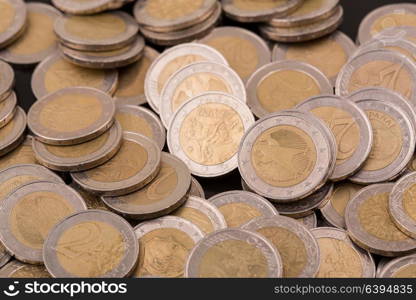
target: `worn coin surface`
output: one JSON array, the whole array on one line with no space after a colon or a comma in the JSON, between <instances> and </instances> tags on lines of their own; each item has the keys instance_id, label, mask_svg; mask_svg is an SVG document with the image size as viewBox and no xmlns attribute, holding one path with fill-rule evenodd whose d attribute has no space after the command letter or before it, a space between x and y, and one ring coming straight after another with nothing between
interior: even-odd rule
<instances>
[{"instance_id":1,"label":"worn coin surface","mask_svg":"<svg viewBox=\"0 0 416 300\"><path fill-rule=\"evenodd\" d=\"M321 227L310 230L316 239L320 250L320 265L318 273L316 275L317 278L374 278L376 270L374 261L370 253L356 246L349 238L347 232L341 229L326 227Z\"/></svg>"},{"instance_id":2,"label":"worn coin surface","mask_svg":"<svg viewBox=\"0 0 416 300\"><path fill-rule=\"evenodd\" d=\"M219 209L218 210L223 214L228 227L240 227L253 219L259 217L269 217L277 215L279 214L271 203L262 197L254 193L247 191L229 191L217 194L207 200Z\"/></svg>"},{"instance_id":3,"label":"worn coin surface","mask_svg":"<svg viewBox=\"0 0 416 300\"><path fill-rule=\"evenodd\" d=\"M317 217L315 212L314 212L311 214L303 217L297 218L295 219L302 224L308 229L310 230L317 227Z\"/></svg>"},{"instance_id":4,"label":"worn coin surface","mask_svg":"<svg viewBox=\"0 0 416 300\"><path fill-rule=\"evenodd\" d=\"M389 214L389 196L394 186L393 182L392 183L378 184L368 186L360 190L348 204L346 209L345 216L346 224L349 235L354 242L361 247L375 254L386 256L396 256L410 253L416 249L416 241L403 233L396 227Z\"/></svg>"},{"instance_id":5,"label":"worn coin surface","mask_svg":"<svg viewBox=\"0 0 416 300\"><path fill-rule=\"evenodd\" d=\"M203 177L213 177L223 175L229 173L237 167L237 153L240 142L244 134L247 130L254 122L254 118L249 108L238 99L228 94L217 92L209 92L195 97L181 106L172 119L169 128L167 141L170 152L184 161L190 170L192 174Z\"/></svg>"},{"instance_id":6,"label":"worn coin surface","mask_svg":"<svg viewBox=\"0 0 416 300\"><path fill-rule=\"evenodd\" d=\"M144 84L144 90L146 98L149 104L154 111L158 113L161 102L160 96L164 86L170 77L172 75L178 70L185 66L198 61L210 61L220 63L227 64L226 60L218 51L211 47L202 44L194 43L187 43L170 48L166 50L153 61L148 70Z\"/></svg>"},{"instance_id":7,"label":"worn coin surface","mask_svg":"<svg viewBox=\"0 0 416 300\"><path fill-rule=\"evenodd\" d=\"M194 247L203 237L203 232L195 225L189 221L179 217L171 216L164 217L141 223L134 228L140 247L138 264L134 272L133 277L140 277L151 276L158 277L184 277L185 273L185 267L189 254Z\"/></svg>"},{"instance_id":8,"label":"worn coin surface","mask_svg":"<svg viewBox=\"0 0 416 300\"><path fill-rule=\"evenodd\" d=\"M112 9L116 9L120 7L125 3L129 1L129 0L96 0L83 1L75 0L52 0L52 4L64 12L70 14L81 15L85 15L92 14Z\"/></svg>"},{"instance_id":9,"label":"worn coin surface","mask_svg":"<svg viewBox=\"0 0 416 300\"><path fill-rule=\"evenodd\" d=\"M3 74L0 78L0 101L4 101L10 94L15 80L15 76L13 68L7 63L0 60L0 74Z\"/></svg>"},{"instance_id":10,"label":"worn coin surface","mask_svg":"<svg viewBox=\"0 0 416 300\"><path fill-rule=\"evenodd\" d=\"M246 102L246 90L244 84L236 72L226 65L212 62L197 62L186 66L173 74L166 83L160 96L161 102L159 107L161 119L164 125L168 128L175 112L185 103L197 96L206 92L216 91L226 93L233 96L242 102Z\"/></svg>"},{"instance_id":11,"label":"worn coin surface","mask_svg":"<svg viewBox=\"0 0 416 300\"><path fill-rule=\"evenodd\" d=\"M382 270L378 277L381 278L416 278L416 255L412 254L407 256L395 258L383 266Z\"/></svg>"},{"instance_id":12,"label":"worn coin surface","mask_svg":"<svg viewBox=\"0 0 416 300\"><path fill-rule=\"evenodd\" d=\"M205 199L205 193L203 188L199 182L193 177L191 177L191 185L189 193L190 196L195 196L200 198Z\"/></svg>"},{"instance_id":13,"label":"worn coin surface","mask_svg":"<svg viewBox=\"0 0 416 300\"><path fill-rule=\"evenodd\" d=\"M17 260L13 260L6 265L0 269L0 278L50 278L51 276L43 265L35 265L23 263Z\"/></svg>"},{"instance_id":14,"label":"worn coin surface","mask_svg":"<svg viewBox=\"0 0 416 300\"><path fill-rule=\"evenodd\" d=\"M186 277L196 278L277 278L282 276L282 259L273 244L261 235L251 231L233 228L220 230L210 234L198 243L191 252L186 264Z\"/></svg>"},{"instance_id":15,"label":"worn coin surface","mask_svg":"<svg viewBox=\"0 0 416 300\"><path fill-rule=\"evenodd\" d=\"M132 193L116 197L103 196L102 199L107 206L118 213L133 219L143 220L157 217L171 213L173 211L185 202L188 196L187 194L191 183L191 176L189 170L183 162L174 156L168 153L162 152L160 170L156 177L149 183L141 189Z\"/></svg>"},{"instance_id":16,"label":"worn coin surface","mask_svg":"<svg viewBox=\"0 0 416 300\"><path fill-rule=\"evenodd\" d=\"M86 206L81 196L71 188L62 183L42 181L38 181L24 185L16 190L3 200L2 205L0 227L0 238L6 248L18 259L24 262L39 264L43 263L42 248L46 237L54 225L69 215L75 212L85 210Z\"/></svg>"},{"instance_id":17,"label":"worn coin surface","mask_svg":"<svg viewBox=\"0 0 416 300\"><path fill-rule=\"evenodd\" d=\"M27 12L26 3L21 0L0 0L0 14L2 21L0 24L0 49L6 46L18 38L25 28L27 16Z\"/></svg>"},{"instance_id":18,"label":"worn coin surface","mask_svg":"<svg viewBox=\"0 0 416 300\"><path fill-rule=\"evenodd\" d=\"M1 128L7 125L14 116L15 112L16 112L17 98L15 93L11 92L9 96L4 100L0 102L0 128Z\"/></svg>"},{"instance_id":19,"label":"worn coin surface","mask_svg":"<svg viewBox=\"0 0 416 300\"><path fill-rule=\"evenodd\" d=\"M255 71L246 83L247 93L247 103L255 115L260 118L268 114L286 109L294 108L295 106L308 98L322 94L333 94L333 89L332 85L322 72L313 66L306 63L295 61L283 60L270 63Z\"/></svg>"},{"instance_id":20,"label":"worn coin surface","mask_svg":"<svg viewBox=\"0 0 416 300\"><path fill-rule=\"evenodd\" d=\"M24 132L26 128L26 115L22 108L17 107L14 115L12 119L8 122L6 126L0 128L0 156L5 155L14 149L21 144L25 137Z\"/></svg>"}]
</instances>

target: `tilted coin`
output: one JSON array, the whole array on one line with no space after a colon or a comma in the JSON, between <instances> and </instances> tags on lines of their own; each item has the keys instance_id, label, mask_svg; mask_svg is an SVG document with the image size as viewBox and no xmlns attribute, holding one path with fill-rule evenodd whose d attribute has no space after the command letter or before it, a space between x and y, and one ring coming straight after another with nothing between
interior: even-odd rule
<instances>
[{"instance_id":1,"label":"tilted coin","mask_svg":"<svg viewBox=\"0 0 416 300\"><path fill-rule=\"evenodd\" d=\"M16 111L12 119L8 122L6 126L0 128L0 156L5 155L13 150L21 144L25 137L24 132L26 128L26 115L22 108L17 107Z\"/></svg>"},{"instance_id":2,"label":"tilted coin","mask_svg":"<svg viewBox=\"0 0 416 300\"><path fill-rule=\"evenodd\" d=\"M360 190L348 204L346 209L345 216L346 224L349 236L356 244L372 253L387 256L396 256L410 253L416 250L416 241L403 233L399 230L391 219L388 209L389 195L395 185L391 183L377 184L368 186Z\"/></svg>"},{"instance_id":3,"label":"tilted coin","mask_svg":"<svg viewBox=\"0 0 416 300\"><path fill-rule=\"evenodd\" d=\"M114 94L114 99L116 102L116 104L140 105L146 103L147 100L144 94L144 84L146 73L149 68L151 63L158 57L159 53L151 47L145 46L142 58L138 61L130 65L119 70L119 77L117 89Z\"/></svg>"},{"instance_id":4,"label":"tilted coin","mask_svg":"<svg viewBox=\"0 0 416 300\"><path fill-rule=\"evenodd\" d=\"M413 42L402 38L396 39L398 38L386 38L382 37L378 38L377 37L361 45L355 53L354 56L364 53L368 51L381 49L388 50L403 54L414 62L416 61L416 57L414 53L416 52L416 44Z\"/></svg>"},{"instance_id":5,"label":"tilted coin","mask_svg":"<svg viewBox=\"0 0 416 300\"><path fill-rule=\"evenodd\" d=\"M119 49L131 43L136 37L138 30L137 22L131 16L124 12L116 11L86 16L82 16L66 15L57 19L55 23L54 29L61 43L70 48L80 50L105 51Z\"/></svg>"},{"instance_id":6,"label":"tilted coin","mask_svg":"<svg viewBox=\"0 0 416 300\"><path fill-rule=\"evenodd\" d=\"M157 145L152 141L144 136L129 132L124 132L122 144L120 149L114 157L105 163L93 169L82 172L71 173L72 179L85 190L92 193L109 196L117 196L126 194L137 190L153 180L157 174L160 168L160 160L161 154Z\"/></svg>"},{"instance_id":7,"label":"tilted coin","mask_svg":"<svg viewBox=\"0 0 416 300\"><path fill-rule=\"evenodd\" d=\"M133 276L138 277L152 276L157 277L184 277L185 273L185 267L189 254L194 247L203 237L202 231L195 225L189 221L182 218L171 216L164 217L141 223L134 228L140 247L139 256L139 261Z\"/></svg>"},{"instance_id":8,"label":"tilted coin","mask_svg":"<svg viewBox=\"0 0 416 300\"><path fill-rule=\"evenodd\" d=\"M349 238L347 232L341 229L326 227L321 227L310 230L316 239L320 250L320 259L321 261L318 273L316 275L317 278L374 278L376 270L374 261L370 253L356 246Z\"/></svg>"},{"instance_id":9,"label":"tilted coin","mask_svg":"<svg viewBox=\"0 0 416 300\"><path fill-rule=\"evenodd\" d=\"M5 100L0 102L0 128L1 128L7 125L14 116L15 112L16 112L17 98L15 93L11 91L11 93Z\"/></svg>"},{"instance_id":10,"label":"tilted coin","mask_svg":"<svg viewBox=\"0 0 416 300\"><path fill-rule=\"evenodd\" d=\"M5 155L0 157L0 170L2 170L15 165L20 164L37 164L36 158L32 148L32 136L23 137L23 142L17 146L14 150Z\"/></svg>"},{"instance_id":11,"label":"tilted coin","mask_svg":"<svg viewBox=\"0 0 416 300\"><path fill-rule=\"evenodd\" d=\"M2 205L0 225L0 238L7 250L11 253L18 259L24 262L39 264L43 263L42 248L46 237L54 225L66 217L74 212L85 210L86 206L81 196L71 188L62 183L49 182L43 181L37 181L25 185L19 188L12 193L3 201Z\"/></svg>"},{"instance_id":12,"label":"tilted coin","mask_svg":"<svg viewBox=\"0 0 416 300\"><path fill-rule=\"evenodd\" d=\"M242 102L246 102L246 90L244 84L236 72L226 65L212 62L197 62L186 66L173 74L166 83L163 89L160 97L161 101L159 108L161 119L164 125L168 128L175 112L179 109L181 105L187 102L194 97L206 92L217 91L232 95Z\"/></svg>"},{"instance_id":13,"label":"tilted coin","mask_svg":"<svg viewBox=\"0 0 416 300\"><path fill-rule=\"evenodd\" d=\"M352 40L346 35L340 31L337 31L330 35L313 41L301 43L292 44L276 43L273 48L272 57L273 61L284 60L282 59L299 61L308 63L319 69L330 81L334 86L338 74L344 65L356 50L356 46Z\"/></svg>"},{"instance_id":14,"label":"tilted coin","mask_svg":"<svg viewBox=\"0 0 416 300\"><path fill-rule=\"evenodd\" d=\"M23 263L17 260L13 260L6 265L0 269L0 278L50 278L51 276L43 265L35 265Z\"/></svg>"},{"instance_id":15,"label":"tilted coin","mask_svg":"<svg viewBox=\"0 0 416 300\"><path fill-rule=\"evenodd\" d=\"M141 134L156 142L156 143L162 151L165 144L166 134L165 129L162 124L160 120L154 113L147 109L142 107L129 105L119 105L117 108L115 117L117 121L121 124L123 131L126 131Z\"/></svg>"},{"instance_id":16,"label":"tilted coin","mask_svg":"<svg viewBox=\"0 0 416 300\"><path fill-rule=\"evenodd\" d=\"M0 242L0 268L4 266L11 258L11 256L6 250L4 246ZM0 277L2 277L1 275L2 269L0 269Z\"/></svg>"},{"instance_id":17,"label":"tilted coin","mask_svg":"<svg viewBox=\"0 0 416 300\"><path fill-rule=\"evenodd\" d=\"M346 96L360 89L370 87L384 87L399 93L404 97L416 108L416 64L402 54L385 50L372 50L351 58L348 62L342 69L338 76L336 84L336 95Z\"/></svg>"},{"instance_id":18,"label":"tilted coin","mask_svg":"<svg viewBox=\"0 0 416 300\"><path fill-rule=\"evenodd\" d=\"M317 227L317 217L315 212L314 212L311 214L300 218L296 218L296 220L300 222L302 224L308 229L310 230Z\"/></svg>"},{"instance_id":19,"label":"tilted coin","mask_svg":"<svg viewBox=\"0 0 416 300\"><path fill-rule=\"evenodd\" d=\"M320 209L322 215L325 221L331 225L342 229L346 229L345 218L345 210L348 203L363 186L352 183L346 181L342 182L336 183L332 193L331 193L329 197L329 201Z\"/></svg>"},{"instance_id":20,"label":"tilted coin","mask_svg":"<svg viewBox=\"0 0 416 300\"><path fill-rule=\"evenodd\" d=\"M387 257L382 257L379 261L377 265L376 272L376 278L380 278L380 276L384 270L385 266L391 261L395 258Z\"/></svg>"},{"instance_id":21,"label":"tilted coin","mask_svg":"<svg viewBox=\"0 0 416 300\"><path fill-rule=\"evenodd\" d=\"M141 189L132 193L115 197L103 196L102 201L109 207L116 212L132 219L143 220L157 217L171 213L173 211L185 202L188 196L187 194L191 183L191 177L188 169L182 161L170 154L162 152L160 171L153 180Z\"/></svg>"},{"instance_id":22,"label":"tilted coin","mask_svg":"<svg viewBox=\"0 0 416 300\"><path fill-rule=\"evenodd\" d=\"M408 3L401 3L397 4L394 4L382 6L374 10L367 15L362 21L360 25L357 39L358 43L362 44L367 41L371 39L372 37L386 29L402 26L416 26L416 5Z\"/></svg>"},{"instance_id":23,"label":"tilted coin","mask_svg":"<svg viewBox=\"0 0 416 300\"><path fill-rule=\"evenodd\" d=\"M240 142L244 134L254 122L254 118L249 108L238 99L228 94L217 92L208 92L195 97L181 106L174 116L169 126L167 142L170 152L184 161L190 170L192 174L203 177L214 177L226 174L237 168L237 153Z\"/></svg>"},{"instance_id":24,"label":"tilted coin","mask_svg":"<svg viewBox=\"0 0 416 300\"><path fill-rule=\"evenodd\" d=\"M371 99L364 99L356 101L359 107L365 111L369 118L373 131L373 145L369 156L360 171L348 179L357 183L366 184L387 181L397 177L405 168L411 160L415 149L415 133L412 125L403 110L396 106L390 103Z\"/></svg>"},{"instance_id":25,"label":"tilted coin","mask_svg":"<svg viewBox=\"0 0 416 300\"><path fill-rule=\"evenodd\" d=\"M13 68L8 64L7 63L0 60L0 74L3 74L0 78L0 101L4 101L10 94L15 80L15 76Z\"/></svg>"},{"instance_id":26,"label":"tilted coin","mask_svg":"<svg viewBox=\"0 0 416 300\"><path fill-rule=\"evenodd\" d=\"M324 74L316 68L306 63L295 61L283 60L270 63L255 71L246 83L247 93L247 103L255 115L260 118L270 113L292 108L308 98L322 94L333 94L333 88L331 84Z\"/></svg>"},{"instance_id":27,"label":"tilted coin","mask_svg":"<svg viewBox=\"0 0 416 300\"><path fill-rule=\"evenodd\" d=\"M189 193L190 196L194 196L205 199L205 193L203 188L199 182L193 177L191 177L191 185Z\"/></svg>"},{"instance_id":28,"label":"tilted coin","mask_svg":"<svg viewBox=\"0 0 416 300\"><path fill-rule=\"evenodd\" d=\"M88 1L68 0L52 0L52 4L64 12L70 14L81 15L85 15L92 14L112 9L116 9L121 7L126 1L108 0L92 0Z\"/></svg>"},{"instance_id":29,"label":"tilted coin","mask_svg":"<svg viewBox=\"0 0 416 300\"><path fill-rule=\"evenodd\" d=\"M25 28L27 15L27 10L25 2L21 0L0 0L0 17L2 20L0 27L0 49L6 46L15 40L22 32Z\"/></svg>"},{"instance_id":30,"label":"tilted coin","mask_svg":"<svg viewBox=\"0 0 416 300\"><path fill-rule=\"evenodd\" d=\"M298 109L310 112L325 122L334 134L337 144L336 165L330 179L336 181L344 179L357 171L363 164L366 160L370 152L373 142L373 133L371 124L365 112L356 104L352 101L341 97L326 95L312 97L296 106Z\"/></svg>"},{"instance_id":31,"label":"tilted coin","mask_svg":"<svg viewBox=\"0 0 416 300\"><path fill-rule=\"evenodd\" d=\"M139 253L139 247L133 229L127 221L115 214L101 210L88 210L81 212L75 213L67 217L60 222L52 229L45 242L43 252L44 262L47 269L53 277L103 277L110 278L115 277L120 278L128 276L133 270L136 265Z\"/></svg>"},{"instance_id":32,"label":"tilted coin","mask_svg":"<svg viewBox=\"0 0 416 300\"><path fill-rule=\"evenodd\" d=\"M198 226L204 234L209 234L215 231L227 228L227 224L224 217L217 207L207 200L197 197L193 196L189 196L184 204L172 214L172 215L186 219Z\"/></svg>"},{"instance_id":33,"label":"tilted coin","mask_svg":"<svg viewBox=\"0 0 416 300\"><path fill-rule=\"evenodd\" d=\"M309 230L299 222L291 218L282 216L275 216L271 217L263 217L254 219L242 227L243 229L253 231L262 235L272 243L277 249L281 256L283 265L283 277L295 277L299 278L306 277L314 277L318 271L320 263L320 257L318 244Z\"/></svg>"},{"instance_id":34,"label":"tilted coin","mask_svg":"<svg viewBox=\"0 0 416 300\"><path fill-rule=\"evenodd\" d=\"M6 48L0 51L0 58L10 63L18 65L31 65L39 62L57 50L57 41L53 29L54 23L57 18L63 16L60 12L52 6L41 3L27 3L27 22L26 29L18 39Z\"/></svg>"},{"instance_id":35,"label":"tilted coin","mask_svg":"<svg viewBox=\"0 0 416 300\"><path fill-rule=\"evenodd\" d=\"M207 200L219 209L218 210L223 214L228 227L240 227L253 219L259 217L269 217L278 215L278 213L272 204L262 197L251 192L245 191L228 191L215 195Z\"/></svg>"},{"instance_id":36,"label":"tilted coin","mask_svg":"<svg viewBox=\"0 0 416 300\"><path fill-rule=\"evenodd\" d=\"M39 163L51 169L58 171L84 171L98 166L110 160L117 152L120 148L122 139L122 129L118 122L114 122L111 128L96 138L80 144L66 146L45 144L34 138L32 147Z\"/></svg>"},{"instance_id":37,"label":"tilted coin","mask_svg":"<svg viewBox=\"0 0 416 300\"><path fill-rule=\"evenodd\" d=\"M40 99L31 106L28 115L28 126L39 141L53 145L72 145L88 141L97 137L107 130L113 124L115 112L115 105L110 96L98 90L84 87L76 87L59 90Z\"/></svg>"},{"instance_id":38,"label":"tilted coin","mask_svg":"<svg viewBox=\"0 0 416 300\"><path fill-rule=\"evenodd\" d=\"M400 40L398 39L405 39L412 42L416 44L416 26L398 26L396 27L392 27L385 29L376 35L375 34L374 39L381 39L383 38Z\"/></svg>"},{"instance_id":39,"label":"tilted coin","mask_svg":"<svg viewBox=\"0 0 416 300\"><path fill-rule=\"evenodd\" d=\"M159 112L159 108L161 103L160 95L165 84L173 73L185 66L198 61L209 61L227 64L226 60L218 51L211 47L201 44L193 43L189 43L176 46L164 51L157 59L155 59L149 68L145 79L144 90L146 98L149 104L154 111Z\"/></svg>"},{"instance_id":40,"label":"tilted coin","mask_svg":"<svg viewBox=\"0 0 416 300\"><path fill-rule=\"evenodd\" d=\"M416 278L416 254L396 258L387 263L383 268L378 277L381 278Z\"/></svg>"}]
</instances>

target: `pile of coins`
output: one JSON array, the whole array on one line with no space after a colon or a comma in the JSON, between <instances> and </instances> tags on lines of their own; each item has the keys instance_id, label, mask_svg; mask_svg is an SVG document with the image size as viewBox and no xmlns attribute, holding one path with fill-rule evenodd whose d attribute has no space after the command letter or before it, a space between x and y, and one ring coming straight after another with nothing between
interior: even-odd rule
<instances>
[{"instance_id":1,"label":"pile of coins","mask_svg":"<svg viewBox=\"0 0 416 300\"><path fill-rule=\"evenodd\" d=\"M122 11L114 10L131 1L119 0L52 0L55 6L11 0L0 0L0 19L9 20L0 24L0 111L0 277L316 277L416 277L416 165L414 157L416 138L416 67L414 55L416 36L416 4L399 4L377 8L365 18L359 28L358 45L337 29L344 11L337 0L283 1L227 0L168 1L139 0ZM14 71L12 66L37 64L32 73L32 90L37 100L26 113L16 105L19 99L13 91ZM216 26L224 12L225 17L242 23L258 22L258 30L269 42L250 30L234 26ZM241 180L241 190L227 190L227 181L233 176ZM205 184L223 184L222 193L213 194ZM172 47L155 51L149 44Z\"/></svg>"}]
</instances>

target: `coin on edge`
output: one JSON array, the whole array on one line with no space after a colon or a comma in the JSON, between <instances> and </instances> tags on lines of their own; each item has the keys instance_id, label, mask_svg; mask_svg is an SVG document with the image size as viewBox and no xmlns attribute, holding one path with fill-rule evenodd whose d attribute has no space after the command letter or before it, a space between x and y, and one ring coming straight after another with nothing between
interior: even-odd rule
<instances>
[{"instance_id":1,"label":"coin on edge","mask_svg":"<svg viewBox=\"0 0 416 300\"><path fill-rule=\"evenodd\" d=\"M35 155L32 148L32 136L29 135L24 138L22 143L18 145L15 149L5 155L0 157L0 170L3 170L9 167L19 164L38 164L37 159L36 161Z\"/></svg>"},{"instance_id":2,"label":"coin on edge","mask_svg":"<svg viewBox=\"0 0 416 300\"><path fill-rule=\"evenodd\" d=\"M26 128L26 115L22 108L17 107L16 111L12 119L8 122L6 126L0 128L0 157L7 154L18 147L23 141L25 137L24 132Z\"/></svg>"},{"instance_id":3,"label":"coin on edge","mask_svg":"<svg viewBox=\"0 0 416 300\"><path fill-rule=\"evenodd\" d=\"M199 182L193 177L191 175L191 185L189 193L191 197L192 196L198 197L204 199L205 199L205 193L203 188Z\"/></svg>"},{"instance_id":4,"label":"coin on edge","mask_svg":"<svg viewBox=\"0 0 416 300\"><path fill-rule=\"evenodd\" d=\"M0 278L51 278L51 276L43 265L35 265L23 263L17 260L13 260L6 265L0 269Z\"/></svg>"},{"instance_id":5,"label":"coin on edge","mask_svg":"<svg viewBox=\"0 0 416 300\"><path fill-rule=\"evenodd\" d=\"M406 256L402 257L399 257L392 260L385 265L382 270L378 277L381 278L416 278L416 255L414 254Z\"/></svg>"},{"instance_id":6,"label":"coin on edge","mask_svg":"<svg viewBox=\"0 0 416 300\"><path fill-rule=\"evenodd\" d=\"M2 23L0 27L0 48L2 48L13 42L15 40L21 35L24 30L26 26L27 16L27 12L26 3L21 0L0 0L0 8L2 20Z\"/></svg>"},{"instance_id":7,"label":"coin on edge","mask_svg":"<svg viewBox=\"0 0 416 300\"><path fill-rule=\"evenodd\" d=\"M3 74L0 78L0 101L4 101L10 94L12 90L13 85L15 81L15 74L13 68L7 63L0 60L0 74Z\"/></svg>"}]
</instances>

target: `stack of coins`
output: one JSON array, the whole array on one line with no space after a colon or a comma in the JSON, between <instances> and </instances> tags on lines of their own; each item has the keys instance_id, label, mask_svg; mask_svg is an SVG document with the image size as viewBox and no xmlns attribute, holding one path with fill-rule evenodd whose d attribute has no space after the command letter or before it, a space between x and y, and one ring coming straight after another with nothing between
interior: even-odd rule
<instances>
[{"instance_id":1,"label":"stack of coins","mask_svg":"<svg viewBox=\"0 0 416 300\"><path fill-rule=\"evenodd\" d=\"M86 15L103 12L104 11L116 9L121 7L127 3L132 2L132 0L99 0L87 1L67 0L52 0L53 5L62 11L69 14L78 15Z\"/></svg>"},{"instance_id":2,"label":"stack of coins","mask_svg":"<svg viewBox=\"0 0 416 300\"><path fill-rule=\"evenodd\" d=\"M2 0L0 3L0 7L2 22L0 28L0 48L3 48L10 44L20 37L26 28L27 22L27 11L26 4L21 0Z\"/></svg>"}]
</instances>

